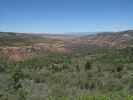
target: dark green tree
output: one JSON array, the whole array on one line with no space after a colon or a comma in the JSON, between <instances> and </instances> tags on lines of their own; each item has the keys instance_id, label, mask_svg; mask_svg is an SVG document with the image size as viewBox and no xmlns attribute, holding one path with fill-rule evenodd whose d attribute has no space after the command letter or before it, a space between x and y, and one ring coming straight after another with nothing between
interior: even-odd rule
<instances>
[{"instance_id":1,"label":"dark green tree","mask_svg":"<svg viewBox=\"0 0 133 100\"><path fill-rule=\"evenodd\" d=\"M85 70L90 70L92 66L91 65L90 61L87 61L85 65Z\"/></svg>"}]
</instances>

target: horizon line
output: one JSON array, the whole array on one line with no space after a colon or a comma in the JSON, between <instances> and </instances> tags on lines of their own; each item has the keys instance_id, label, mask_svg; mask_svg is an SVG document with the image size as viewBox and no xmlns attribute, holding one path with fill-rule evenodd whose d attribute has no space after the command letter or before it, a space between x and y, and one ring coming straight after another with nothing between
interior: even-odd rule
<instances>
[{"instance_id":1,"label":"horizon line","mask_svg":"<svg viewBox=\"0 0 133 100\"><path fill-rule=\"evenodd\" d=\"M22 32L18 31L20 32L16 31L0 31L1 34L1 32L8 33L19 33L32 34L66 34L70 33L68 34L73 33L73 34L80 33L99 33L104 32L102 33L107 32L118 32L129 31L133 31L133 29L128 29L126 30L111 31L95 31L91 32L87 31L89 32L85 31L87 32L80 31L82 32L75 32L77 31L73 32Z\"/></svg>"}]
</instances>

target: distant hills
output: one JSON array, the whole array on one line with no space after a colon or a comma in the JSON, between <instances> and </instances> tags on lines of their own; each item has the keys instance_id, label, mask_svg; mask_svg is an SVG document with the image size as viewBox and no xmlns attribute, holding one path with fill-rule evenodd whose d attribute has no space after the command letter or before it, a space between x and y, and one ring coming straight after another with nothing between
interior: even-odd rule
<instances>
[{"instance_id":1,"label":"distant hills","mask_svg":"<svg viewBox=\"0 0 133 100\"><path fill-rule=\"evenodd\" d=\"M29 58L33 56L34 55L41 53L46 54L49 52L55 52L68 53L72 52L76 50L82 50L81 48L82 46L84 50L90 50L94 48L104 47L109 48L124 48L133 46L133 30L127 30L129 31L115 32L102 32L94 34L89 34L89 36L86 32L87 35L84 34L80 35L78 35L82 33L75 34L77 33L71 34L30 34L22 33L4 32L0 32L0 51L5 52L3 53L8 54L11 59L18 60Z\"/></svg>"},{"instance_id":2,"label":"distant hills","mask_svg":"<svg viewBox=\"0 0 133 100\"><path fill-rule=\"evenodd\" d=\"M47 34L49 33L43 34L30 34L22 33L4 32L0 32L0 46L13 46L30 45L36 43L41 43L51 41L59 40L64 41L68 45L72 43L76 45L77 44L82 44L95 45L105 47L115 47L122 48L133 45L133 30L126 30L128 31L114 32L101 32L97 33L85 32L73 33L75 32L63 34Z\"/></svg>"},{"instance_id":3,"label":"distant hills","mask_svg":"<svg viewBox=\"0 0 133 100\"><path fill-rule=\"evenodd\" d=\"M0 46L18 46L27 45L31 45L33 43L37 42L41 42L45 40L46 39L41 37L41 36L34 34L19 33L9 32L0 32Z\"/></svg>"},{"instance_id":4,"label":"distant hills","mask_svg":"<svg viewBox=\"0 0 133 100\"><path fill-rule=\"evenodd\" d=\"M114 32L101 32L94 35L91 35L80 37L79 40L81 43L85 43L93 45L96 45L104 47L111 47L124 48L130 46L132 46L133 44L133 30L126 30L128 31Z\"/></svg>"}]
</instances>

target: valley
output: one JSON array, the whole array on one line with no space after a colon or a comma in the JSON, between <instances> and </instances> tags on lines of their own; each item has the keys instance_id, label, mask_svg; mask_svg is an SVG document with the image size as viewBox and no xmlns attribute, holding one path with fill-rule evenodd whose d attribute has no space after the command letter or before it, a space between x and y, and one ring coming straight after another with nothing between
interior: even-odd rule
<instances>
[{"instance_id":1,"label":"valley","mask_svg":"<svg viewBox=\"0 0 133 100\"><path fill-rule=\"evenodd\" d=\"M93 34L77 35L71 35L49 34L51 35L45 34L17 33L7 32L0 32L0 100L109 100L107 98L111 100L115 100L117 98L116 100L121 100L125 98L132 96L133 86L133 55L133 33L132 29L127 31L115 32L102 32ZM80 96L84 98L77 99L75 98ZM95 96L97 99L93 99ZM90 99L86 99L90 97ZM104 98L100 99L99 98Z\"/></svg>"}]
</instances>

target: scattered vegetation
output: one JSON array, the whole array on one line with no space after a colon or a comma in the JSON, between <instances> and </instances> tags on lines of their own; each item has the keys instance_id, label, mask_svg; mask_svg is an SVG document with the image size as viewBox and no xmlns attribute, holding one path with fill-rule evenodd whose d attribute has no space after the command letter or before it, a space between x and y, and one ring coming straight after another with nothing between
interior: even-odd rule
<instances>
[{"instance_id":1,"label":"scattered vegetation","mask_svg":"<svg viewBox=\"0 0 133 100\"><path fill-rule=\"evenodd\" d=\"M109 100L106 98L112 98L116 96L120 97L121 98L128 98L127 95L132 95L133 87L132 85L133 81L132 77L133 69L132 67L133 65L132 61L133 57L129 55L132 53L132 48L120 49L99 49L99 48L95 50L95 53L88 54L90 55L85 55L80 52L81 54L77 56L77 53L73 54L74 55L69 54L57 53L50 53L46 56L47 55L39 55L34 58L19 62L11 63L12 62L7 62L6 57L2 57L2 55L1 54L0 67L0 72L1 70L0 77L0 96L1 100L43 100L47 98L47 99L51 100L98 100ZM59 98L63 97L62 98L64 97L64 99L57 99ZM83 96L78 99L78 96ZM91 99L93 98L99 98L97 99ZM87 52L89 51L84 51ZM115 99L110 99L113 100Z\"/></svg>"},{"instance_id":2,"label":"scattered vegetation","mask_svg":"<svg viewBox=\"0 0 133 100\"><path fill-rule=\"evenodd\" d=\"M133 55L133 48L129 47L121 49L109 48L101 48L94 46L94 47L86 45L84 47L82 44L82 47L80 46L73 48L73 52L69 53L51 52L47 52L47 54L42 52L35 56L29 59L26 59L22 61L14 62L8 61L8 56L1 53L0 56L0 100L133 100L133 58L132 53Z\"/></svg>"}]
</instances>

